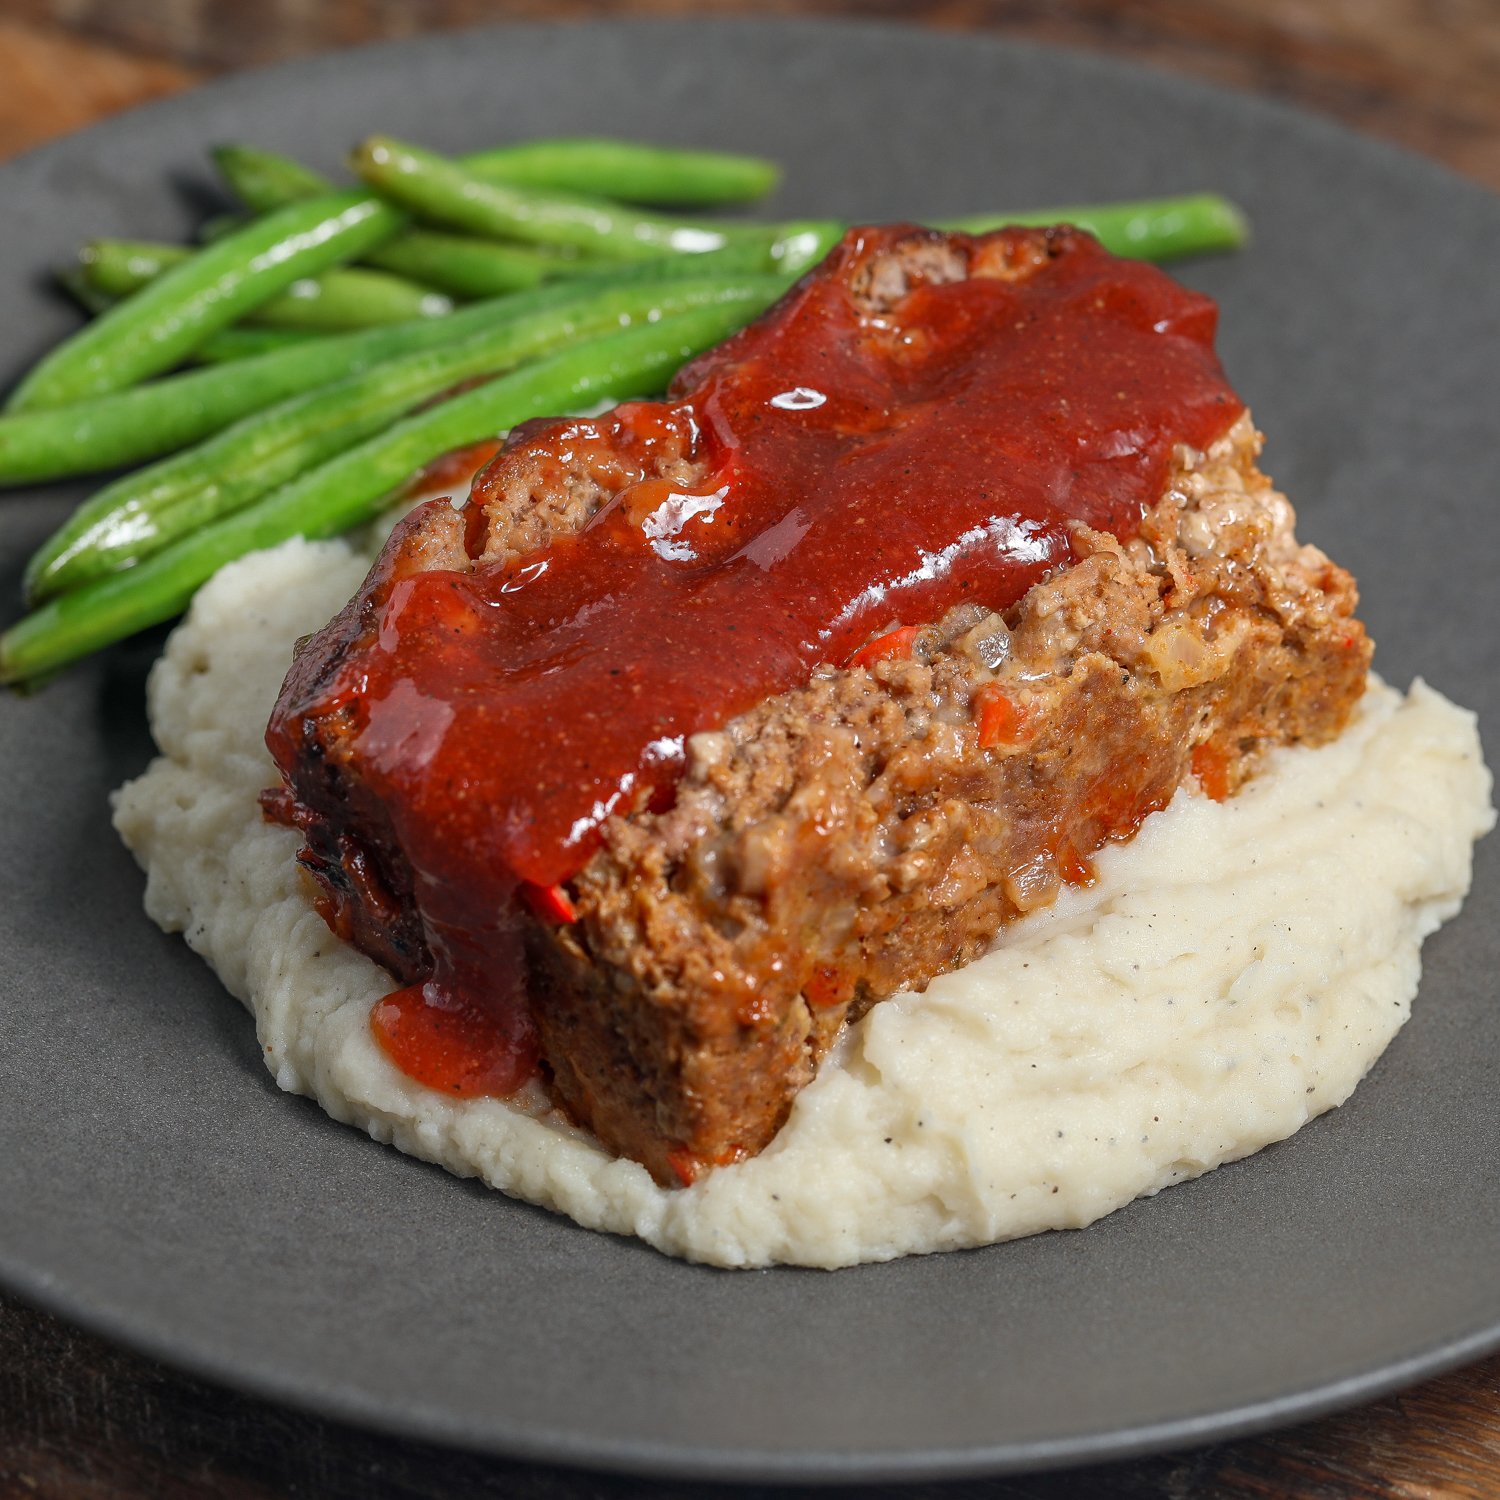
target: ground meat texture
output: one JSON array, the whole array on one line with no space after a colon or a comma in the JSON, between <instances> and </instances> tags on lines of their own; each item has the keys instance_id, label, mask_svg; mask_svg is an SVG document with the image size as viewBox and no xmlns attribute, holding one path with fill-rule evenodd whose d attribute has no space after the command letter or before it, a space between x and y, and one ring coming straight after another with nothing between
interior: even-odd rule
<instances>
[{"instance_id":1,"label":"ground meat texture","mask_svg":"<svg viewBox=\"0 0 1500 1500\"><path fill-rule=\"evenodd\" d=\"M1362 689L1370 654L1348 575L1294 537L1291 508L1256 468L1259 437L1245 416L1205 449L1177 447L1164 490L1129 539L1074 523L1069 561L998 612L967 603L920 627L893 618L854 656L686 741L686 764L668 806L641 805L602 824L597 850L522 930L531 1011L556 1100L611 1149L643 1162L660 1181L690 1181L702 1168L754 1155L771 1139L846 1019L979 954L1011 918L1051 901L1062 883L1089 879L1089 859L1105 842L1126 838L1190 776L1217 799L1234 794L1268 744L1317 743L1339 733ZM692 431L668 419L648 434L604 420L580 425L566 463L519 440L478 481L467 514L429 505L398 529L362 594L295 664L281 701L305 707L272 743L292 788L275 809L302 828L326 919L406 983L431 968L411 872L387 811L363 776L347 700L323 690L379 626L380 606L404 577L519 559L588 524L621 488L657 479L690 490L705 478ZM1006 239L965 254L927 234L862 263L851 291L876 319L914 287L974 275L1025 278L1055 252L1046 236Z\"/></svg>"},{"instance_id":2,"label":"ground meat texture","mask_svg":"<svg viewBox=\"0 0 1500 1500\"><path fill-rule=\"evenodd\" d=\"M1291 508L1254 466L1258 437L1247 417L1208 453L1183 451L1171 486L1128 547L1096 532L1077 538L1084 560L1031 590L1006 617L964 610L915 638L912 654L849 670L821 668L808 685L689 743L689 769L671 811L616 819L574 887L579 921L531 930L536 1013L560 1098L614 1148L647 1163L660 1180L753 1154L767 1144L844 1023L879 1000L980 955L1008 920L1051 901L1062 883L1089 878L1088 858L1108 841L1126 838L1193 773L1210 796L1231 796L1269 745L1322 742L1338 734L1362 691L1372 646L1353 614L1354 583L1319 551L1293 541Z\"/></svg>"}]
</instances>

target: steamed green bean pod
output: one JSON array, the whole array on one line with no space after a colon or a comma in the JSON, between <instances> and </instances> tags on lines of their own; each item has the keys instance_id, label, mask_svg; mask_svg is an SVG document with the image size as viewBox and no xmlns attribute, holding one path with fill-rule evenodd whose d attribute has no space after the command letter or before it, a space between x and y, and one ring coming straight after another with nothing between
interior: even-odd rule
<instances>
[{"instance_id":1,"label":"steamed green bean pod","mask_svg":"<svg viewBox=\"0 0 1500 1500\"><path fill-rule=\"evenodd\" d=\"M1248 236L1246 215L1235 205L1217 194L1202 193L1101 205L1071 206L1011 213L978 215L944 222L941 227L979 234L1010 224L1040 226L1068 222L1091 233L1113 254L1154 261L1194 254L1239 248Z\"/></svg>"},{"instance_id":2,"label":"steamed green bean pod","mask_svg":"<svg viewBox=\"0 0 1500 1500\"><path fill-rule=\"evenodd\" d=\"M83 505L33 557L23 578L28 599L36 603L131 565L379 432L416 405L476 376L490 376L578 339L703 307L734 306L757 310L786 285L779 279L751 280L672 280L593 291L563 306L539 311L480 331L443 348L403 356L253 414L204 443L107 486Z\"/></svg>"},{"instance_id":3,"label":"steamed green bean pod","mask_svg":"<svg viewBox=\"0 0 1500 1500\"><path fill-rule=\"evenodd\" d=\"M18 684L44 677L87 654L181 613L197 588L220 567L245 553L295 537L326 538L375 517L410 474L440 455L528 420L602 400L617 400L661 390L684 360L718 342L759 310L744 303L707 308L635 326L574 345L414 415L229 516L176 542L131 568L49 601L0 636L0 682Z\"/></svg>"},{"instance_id":4,"label":"steamed green bean pod","mask_svg":"<svg viewBox=\"0 0 1500 1500\"><path fill-rule=\"evenodd\" d=\"M262 213L334 191L335 186L332 181L294 158L261 148L238 144L215 147L210 154L224 181L236 197L253 212Z\"/></svg>"},{"instance_id":5,"label":"steamed green bean pod","mask_svg":"<svg viewBox=\"0 0 1500 1500\"><path fill-rule=\"evenodd\" d=\"M218 330L194 349L187 362L196 365L222 363L289 347L326 336L326 330L300 327L270 327L251 323ZM96 316L121 300L93 290L75 270L60 274L57 279L85 310ZM81 401L56 410L73 411L90 403ZM0 413L0 423L9 419ZM34 416L40 413L27 413L22 415ZM109 400L109 396L94 399ZM0 477L0 486L6 482Z\"/></svg>"},{"instance_id":6,"label":"steamed green bean pod","mask_svg":"<svg viewBox=\"0 0 1500 1500\"><path fill-rule=\"evenodd\" d=\"M678 219L604 199L511 185L485 178L458 162L390 137L374 136L362 143L350 159L356 172L379 193L409 209L420 218L479 235L568 247L610 259L644 259L668 253L695 253L720 248L739 238L767 234L765 227Z\"/></svg>"},{"instance_id":7,"label":"steamed green bean pod","mask_svg":"<svg viewBox=\"0 0 1500 1500\"><path fill-rule=\"evenodd\" d=\"M117 301L132 294L159 277L168 269L185 263L197 253L192 247L163 242L102 238L85 243L79 250L77 274L85 285L97 294Z\"/></svg>"},{"instance_id":8,"label":"steamed green bean pod","mask_svg":"<svg viewBox=\"0 0 1500 1500\"><path fill-rule=\"evenodd\" d=\"M204 248L125 301L115 305L40 361L11 395L6 410L23 411L58 406L129 386L174 366L216 330L234 323L293 283L360 254L398 230L406 222L399 210L359 192L332 195L283 208Z\"/></svg>"},{"instance_id":9,"label":"steamed green bean pod","mask_svg":"<svg viewBox=\"0 0 1500 1500\"><path fill-rule=\"evenodd\" d=\"M365 262L460 297L486 297L535 286L551 276L588 264L575 254L542 247L411 227L369 252ZM257 148L227 145L212 153L228 186L248 207L265 213L333 189L329 181L293 159Z\"/></svg>"},{"instance_id":10,"label":"steamed green bean pod","mask_svg":"<svg viewBox=\"0 0 1500 1500\"><path fill-rule=\"evenodd\" d=\"M454 305L445 293L384 271L355 268L340 268L294 282L287 290L254 310L245 321L257 325L337 331L446 315ZM99 293L118 298L129 296L198 253L193 248L165 243L103 239L88 243L79 254L86 283Z\"/></svg>"},{"instance_id":11,"label":"steamed green bean pod","mask_svg":"<svg viewBox=\"0 0 1500 1500\"><path fill-rule=\"evenodd\" d=\"M198 365L223 363L295 347L326 336L321 330L293 327L273 327L240 325L220 330L193 351L191 362Z\"/></svg>"},{"instance_id":12,"label":"steamed green bean pod","mask_svg":"<svg viewBox=\"0 0 1500 1500\"><path fill-rule=\"evenodd\" d=\"M479 175L517 185L586 194L640 205L714 206L755 201L774 189L780 178L779 166L764 158L739 154L663 147L598 138L572 138L519 143L466 154L458 159ZM212 152L217 164L237 194L251 207L262 210L330 189L327 180L289 157L250 146L228 145Z\"/></svg>"},{"instance_id":13,"label":"steamed green bean pod","mask_svg":"<svg viewBox=\"0 0 1500 1500\"><path fill-rule=\"evenodd\" d=\"M249 314L245 325L327 332L348 331L408 322L417 319L444 318L454 310L454 300L443 292L379 270L349 267L294 282L286 291Z\"/></svg>"},{"instance_id":14,"label":"steamed green bean pod","mask_svg":"<svg viewBox=\"0 0 1500 1500\"><path fill-rule=\"evenodd\" d=\"M479 175L518 185L600 196L632 204L701 207L752 202L772 191L780 181L780 168L768 159L746 155L662 147L601 138L571 138L525 142L468 154L461 159Z\"/></svg>"},{"instance_id":15,"label":"steamed green bean pod","mask_svg":"<svg viewBox=\"0 0 1500 1500\"><path fill-rule=\"evenodd\" d=\"M412 279L459 298L482 298L534 287L551 278L593 267L591 263L576 257L566 257L519 244L508 244L435 230L410 229L370 253L366 263L391 273Z\"/></svg>"}]
</instances>

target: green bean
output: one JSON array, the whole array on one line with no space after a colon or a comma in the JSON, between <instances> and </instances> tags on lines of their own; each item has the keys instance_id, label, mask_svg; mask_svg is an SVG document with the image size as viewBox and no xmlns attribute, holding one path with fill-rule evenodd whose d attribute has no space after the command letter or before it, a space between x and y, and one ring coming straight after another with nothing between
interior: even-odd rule
<instances>
[{"instance_id":1,"label":"green bean","mask_svg":"<svg viewBox=\"0 0 1500 1500\"><path fill-rule=\"evenodd\" d=\"M408 229L367 254L367 263L461 298L491 297L537 285L546 278L588 264L578 258L534 246L505 243L427 230ZM227 184L252 210L266 212L332 189L328 181L295 160L257 148L227 145L213 153Z\"/></svg>"},{"instance_id":2,"label":"green bean","mask_svg":"<svg viewBox=\"0 0 1500 1500\"><path fill-rule=\"evenodd\" d=\"M308 328L250 326L237 326L220 330L194 350L190 360L196 364L221 364L302 345L326 336L318 330Z\"/></svg>"},{"instance_id":3,"label":"green bean","mask_svg":"<svg viewBox=\"0 0 1500 1500\"><path fill-rule=\"evenodd\" d=\"M26 483L109 469L169 453L212 434L249 413L387 359L453 342L475 331L550 307L564 306L602 283L580 281L525 292L460 309L448 317L325 337L309 336L294 347L258 354L221 367L186 372L148 384L52 410L0 415L0 485ZM225 328L213 340L234 342L243 331ZM662 272L675 275L680 258Z\"/></svg>"},{"instance_id":4,"label":"green bean","mask_svg":"<svg viewBox=\"0 0 1500 1500\"><path fill-rule=\"evenodd\" d=\"M512 184L603 197L634 204L709 206L754 201L768 194L779 182L780 169L770 160L742 155L661 147L604 139L583 138L526 142L470 154L460 159L480 176Z\"/></svg>"},{"instance_id":5,"label":"green bean","mask_svg":"<svg viewBox=\"0 0 1500 1500\"><path fill-rule=\"evenodd\" d=\"M270 327L336 332L445 317L454 310L454 302L448 295L379 270L349 267L293 283L284 293L256 310L248 321Z\"/></svg>"},{"instance_id":6,"label":"green bean","mask_svg":"<svg viewBox=\"0 0 1500 1500\"><path fill-rule=\"evenodd\" d=\"M446 295L397 276L375 271L343 267L294 282L286 291L257 308L246 321L265 326L337 331L446 315L454 304ZM80 254L85 278L96 291L115 297L128 296L199 253L188 247L156 243L105 239L91 242Z\"/></svg>"},{"instance_id":7,"label":"green bean","mask_svg":"<svg viewBox=\"0 0 1500 1500\"><path fill-rule=\"evenodd\" d=\"M190 363L216 363L291 345L324 334L359 331L419 320L447 317L456 305L449 295L381 272L349 268L301 280L251 314L244 324L218 330L190 353ZM89 299L99 313L125 299L95 291Z\"/></svg>"},{"instance_id":8,"label":"green bean","mask_svg":"<svg viewBox=\"0 0 1500 1500\"><path fill-rule=\"evenodd\" d=\"M751 275L755 272L772 272L781 276L798 276L818 263L837 244L847 227L833 219L801 219L765 225L766 234L739 240L716 251L704 251L699 255L679 255L655 261L634 261L615 272L616 276L649 275L652 268L678 267L678 275L701 275L709 270L717 276Z\"/></svg>"},{"instance_id":9,"label":"green bean","mask_svg":"<svg viewBox=\"0 0 1500 1500\"><path fill-rule=\"evenodd\" d=\"M232 144L215 147L210 154L232 192L253 212L265 213L292 203L335 191L331 181L293 158L256 147Z\"/></svg>"},{"instance_id":10,"label":"green bean","mask_svg":"<svg viewBox=\"0 0 1500 1500\"><path fill-rule=\"evenodd\" d=\"M1235 205L1217 194L1198 194L1113 204L1032 210L1004 215L980 215L946 222L943 227L979 234L1009 224L1036 226L1069 222L1095 235L1114 254L1155 261L1204 252L1237 249L1246 241L1248 226L1244 213Z\"/></svg>"},{"instance_id":11,"label":"green bean","mask_svg":"<svg viewBox=\"0 0 1500 1500\"><path fill-rule=\"evenodd\" d=\"M533 287L552 276L591 266L587 261L547 254L532 246L510 245L455 234L416 229L407 231L369 254L367 262L384 270L423 283L460 298L489 297Z\"/></svg>"},{"instance_id":12,"label":"green bean","mask_svg":"<svg viewBox=\"0 0 1500 1500\"><path fill-rule=\"evenodd\" d=\"M577 193L637 204L709 206L758 200L778 185L779 167L763 158L735 154L668 148L604 139L534 140L459 156L458 161L484 178L529 187ZM331 190L326 179L290 158L254 147L234 145L217 148L212 157L234 191L248 206L262 212L296 199Z\"/></svg>"},{"instance_id":13,"label":"green bean","mask_svg":"<svg viewBox=\"0 0 1500 1500\"><path fill-rule=\"evenodd\" d=\"M293 536L328 537L375 517L409 475L437 456L528 420L602 400L616 400L659 391L684 360L721 340L751 316L755 308L740 304L706 309L640 325L580 343L417 414L228 517L177 542L131 568L48 602L0 636L0 682L19 684L42 678L94 651L179 614L197 588L220 567L252 550L273 546Z\"/></svg>"},{"instance_id":14,"label":"green bean","mask_svg":"<svg viewBox=\"0 0 1500 1500\"><path fill-rule=\"evenodd\" d=\"M476 234L572 247L612 259L643 259L673 252L694 253L719 248L742 236L767 230L679 220L621 206L608 200L521 188L486 179L454 161L387 137L375 136L363 143L351 158L355 171L379 192L426 219Z\"/></svg>"},{"instance_id":15,"label":"green bean","mask_svg":"<svg viewBox=\"0 0 1500 1500\"><path fill-rule=\"evenodd\" d=\"M62 405L130 385L173 366L213 332L236 321L296 281L359 255L403 226L404 216L387 204L372 203L366 193L335 194L282 209L205 248L99 318L47 355L12 394L7 410L22 411Z\"/></svg>"},{"instance_id":16,"label":"green bean","mask_svg":"<svg viewBox=\"0 0 1500 1500\"><path fill-rule=\"evenodd\" d=\"M86 243L79 251L79 273L86 285L98 294L117 300L136 292L169 269L189 260L195 253L191 248L174 244L114 239L101 239Z\"/></svg>"},{"instance_id":17,"label":"green bean","mask_svg":"<svg viewBox=\"0 0 1500 1500\"><path fill-rule=\"evenodd\" d=\"M126 475L88 500L33 557L23 577L28 600L35 603L132 565L182 536L237 509L374 434L420 403L477 376L490 376L583 337L700 308L740 304L757 310L785 284L778 279L737 282L672 280L598 291L561 309L548 309L480 332L450 346L398 358L247 417L209 441L143 471Z\"/></svg>"},{"instance_id":18,"label":"green bean","mask_svg":"<svg viewBox=\"0 0 1500 1500\"><path fill-rule=\"evenodd\" d=\"M764 226L766 233L697 254L670 254L632 261L580 261L569 269L566 279L551 283L554 290L561 286L621 286L640 281L711 276L734 277L764 275L795 277L821 260L844 232L844 226L834 221L809 221Z\"/></svg>"}]
</instances>

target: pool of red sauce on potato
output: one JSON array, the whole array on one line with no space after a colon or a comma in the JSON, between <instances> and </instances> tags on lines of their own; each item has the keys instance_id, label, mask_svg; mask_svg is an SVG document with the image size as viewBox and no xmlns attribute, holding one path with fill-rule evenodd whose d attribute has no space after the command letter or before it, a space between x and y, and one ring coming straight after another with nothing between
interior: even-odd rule
<instances>
[{"instance_id":1,"label":"pool of red sauce on potato","mask_svg":"<svg viewBox=\"0 0 1500 1500\"><path fill-rule=\"evenodd\" d=\"M839 274L813 273L757 324L686 366L666 402L631 402L596 420L563 420L524 435L523 445L564 465L604 450L637 460L635 472L585 530L513 565L420 573L393 586L375 639L324 691L357 694L362 725L357 748L413 867L435 975L380 1002L371 1021L382 1047L412 1078L458 1096L513 1093L536 1069L537 1047L521 984L517 889L554 920L568 917L562 885L587 862L612 811L670 804L687 734L716 726L853 652L891 622L927 622L967 599L1001 610L1071 557L1068 524L1075 519L1127 539L1162 488L1174 444L1208 445L1243 410L1212 354L1216 307L1149 266L1113 258L1086 237L1068 234L1031 277L914 286L889 319L861 319ZM688 492L645 475L653 449L671 436L688 438L708 474ZM907 231L854 230L825 265L837 272ZM1037 233L1010 230L989 240L1015 255L1044 244ZM1087 861L1062 859L1064 878L1088 879Z\"/></svg>"}]
</instances>

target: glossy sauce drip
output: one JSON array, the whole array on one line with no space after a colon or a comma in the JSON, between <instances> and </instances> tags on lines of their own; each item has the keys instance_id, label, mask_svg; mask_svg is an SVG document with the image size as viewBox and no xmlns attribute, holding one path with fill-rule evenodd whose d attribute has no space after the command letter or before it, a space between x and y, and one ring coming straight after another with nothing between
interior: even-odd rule
<instances>
[{"instance_id":1,"label":"glossy sauce drip","mask_svg":"<svg viewBox=\"0 0 1500 1500\"><path fill-rule=\"evenodd\" d=\"M768 696L802 684L819 662L842 663L883 628L934 620L964 600L1002 610L1071 557L1069 525L1077 520L1128 540L1163 488L1175 443L1207 447L1243 410L1213 356L1214 305L1148 266L1111 257L1086 236L1015 231L957 244L973 261L1021 265L1022 275L913 284L882 313L863 312L848 290L859 273L911 230L858 230L764 319L683 370L667 402L629 404L598 420L572 420L530 429L477 480L473 503L483 503L518 450L559 471L584 465L607 477L612 496L584 530L513 562L415 573L390 585L373 636L322 690L357 694L360 776L379 796L417 880L415 893L444 994L458 975L496 975L519 963L515 886L555 887L581 869L610 814L670 804L688 734L723 724ZM684 485L660 477L659 454L685 452L695 477Z\"/></svg>"},{"instance_id":2,"label":"glossy sauce drip","mask_svg":"<svg viewBox=\"0 0 1500 1500\"><path fill-rule=\"evenodd\" d=\"M401 1070L416 1081L454 1097L509 1096L534 1074L538 1057L535 1029L524 1006L494 1003L486 993L467 986L430 980L400 989L380 1001L371 1013L370 1026L380 1046Z\"/></svg>"}]
</instances>

